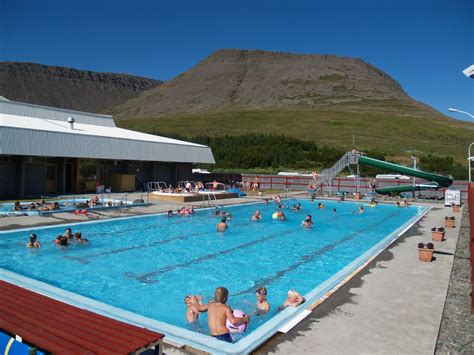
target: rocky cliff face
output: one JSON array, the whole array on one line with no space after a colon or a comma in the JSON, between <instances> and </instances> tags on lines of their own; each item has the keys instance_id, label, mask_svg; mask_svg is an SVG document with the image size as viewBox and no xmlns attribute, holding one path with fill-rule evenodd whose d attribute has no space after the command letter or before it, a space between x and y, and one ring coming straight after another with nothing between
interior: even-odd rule
<instances>
[{"instance_id":1,"label":"rocky cliff face","mask_svg":"<svg viewBox=\"0 0 474 355\"><path fill-rule=\"evenodd\" d=\"M139 118L235 110L297 109L331 109L357 111L387 111L396 112L398 108L410 109L412 114L437 114L434 110L410 98L396 81L382 71L359 59L322 55L305 55L275 52L226 49L216 52L189 70L170 81L114 108L110 111L122 118Z\"/></svg>"},{"instance_id":2,"label":"rocky cliff face","mask_svg":"<svg viewBox=\"0 0 474 355\"><path fill-rule=\"evenodd\" d=\"M10 100L90 112L100 112L107 108L118 105L129 99L137 96L147 90L158 87L162 81L122 74L104 73L80 70L69 68L28 63L8 62L0 62L0 95Z\"/></svg>"}]
</instances>

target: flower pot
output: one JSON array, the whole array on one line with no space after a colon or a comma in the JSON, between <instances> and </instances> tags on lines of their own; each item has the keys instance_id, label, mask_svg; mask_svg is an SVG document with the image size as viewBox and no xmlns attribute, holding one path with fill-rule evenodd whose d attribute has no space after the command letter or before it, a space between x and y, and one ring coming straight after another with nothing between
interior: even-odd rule
<instances>
[{"instance_id":1,"label":"flower pot","mask_svg":"<svg viewBox=\"0 0 474 355\"><path fill-rule=\"evenodd\" d=\"M418 249L419 253L419 260L423 262L431 262L433 258L433 249L421 248Z\"/></svg>"},{"instance_id":2,"label":"flower pot","mask_svg":"<svg viewBox=\"0 0 474 355\"><path fill-rule=\"evenodd\" d=\"M432 231L432 240L438 242L440 242L444 240L445 232L437 231Z\"/></svg>"},{"instance_id":3,"label":"flower pot","mask_svg":"<svg viewBox=\"0 0 474 355\"><path fill-rule=\"evenodd\" d=\"M459 212L460 210L460 206L458 205L453 205L452 208L453 212Z\"/></svg>"},{"instance_id":4,"label":"flower pot","mask_svg":"<svg viewBox=\"0 0 474 355\"><path fill-rule=\"evenodd\" d=\"M362 194L360 192L356 192L354 196L355 200L360 200L362 198Z\"/></svg>"},{"instance_id":5,"label":"flower pot","mask_svg":"<svg viewBox=\"0 0 474 355\"><path fill-rule=\"evenodd\" d=\"M445 228L454 228L454 224L455 220L451 219L445 219Z\"/></svg>"}]
</instances>

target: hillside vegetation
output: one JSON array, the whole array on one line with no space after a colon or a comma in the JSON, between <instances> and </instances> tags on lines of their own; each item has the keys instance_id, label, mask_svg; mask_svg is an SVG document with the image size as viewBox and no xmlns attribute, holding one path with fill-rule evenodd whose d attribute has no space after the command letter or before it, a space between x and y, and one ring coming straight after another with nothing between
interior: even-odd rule
<instances>
[{"instance_id":1,"label":"hillside vegetation","mask_svg":"<svg viewBox=\"0 0 474 355\"><path fill-rule=\"evenodd\" d=\"M346 151L336 148L316 145L314 142L301 140L283 135L273 135L252 133L236 136L228 136L212 137L204 135L188 137L189 141L210 146L216 160L216 165L199 165L215 172L234 173L239 173L243 171L257 173L276 173L280 171L297 170L301 172L310 172L332 166ZM467 170L450 156L442 156L429 154L418 156L418 167L424 170L451 176L457 179L467 179ZM384 173L389 171L364 165L361 170L362 176L374 176L379 173ZM384 151L374 150L368 150L364 153L373 158L383 160L391 160ZM183 139L186 137L174 134L170 138ZM164 135L160 132L151 132L158 135Z\"/></svg>"},{"instance_id":2,"label":"hillside vegetation","mask_svg":"<svg viewBox=\"0 0 474 355\"><path fill-rule=\"evenodd\" d=\"M343 151L351 150L354 136L355 147L360 150L381 150L397 161L410 161L410 155L423 155L432 154L452 156L455 160L467 166L466 158L468 145L472 142L474 135L474 124L466 122L453 120L438 116L428 119L422 119L412 116L396 117L381 113L363 113L305 110L280 110L278 111L250 111L213 113L176 116L168 119L155 119L151 118L124 120L118 120L117 124L122 127L147 132L159 131L165 134L179 134L188 138L198 135L220 136L227 135L241 135L249 132L282 135L315 142L319 146L327 146Z\"/></svg>"}]
</instances>

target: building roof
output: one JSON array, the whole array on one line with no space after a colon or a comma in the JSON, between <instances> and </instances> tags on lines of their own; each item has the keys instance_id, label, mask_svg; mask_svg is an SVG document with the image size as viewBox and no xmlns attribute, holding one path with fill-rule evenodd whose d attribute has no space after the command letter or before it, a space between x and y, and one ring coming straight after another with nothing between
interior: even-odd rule
<instances>
[{"instance_id":1,"label":"building roof","mask_svg":"<svg viewBox=\"0 0 474 355\"><path fill-rule=\"evenodd\" d=\"M23 341L31 344L41 349L52 353L63 354L128 354L154 346L160 342L164 335L153 331L128 324L69 305L0 280L0 328L10 333L21 337Z\"/></svg>"},{"instance_id":2,"label":"building roof","mask_svg":"<svg viewBox=\"0 0 474 355\"><path fill-rule=\"evenodd\" d=\"M67 122L68 118L72 116L78 122L89 124L100 125L115 127L113 116L78 111L51 107L19 102L11 101L3 97L4 100L0 100L0 113L23 116L58 120Z\"/></svg>"},{"instance_id":3,"label":"building roof","mask_svg":"<svg viewBox=\"0 0 474 355\"><path fill-rule=\"evenodd\" d=\"M65 117L74 117L74 122L72 130L66 119L58 119L53 113L50 118L4 113L0 102L0 154L7 155L17 155L106 159L198 163L215 163L212 153L209 147L202 145L124 129L107 124L103 125L98 120L92 125L82 116L72 115L70 110ZM48 113L42 116L48 117Z\"/></svg>"}]
</instances>

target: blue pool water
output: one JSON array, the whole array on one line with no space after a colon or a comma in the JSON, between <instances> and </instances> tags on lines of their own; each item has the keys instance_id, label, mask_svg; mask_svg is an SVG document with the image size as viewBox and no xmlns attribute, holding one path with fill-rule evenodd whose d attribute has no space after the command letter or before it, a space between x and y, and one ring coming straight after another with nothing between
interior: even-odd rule
<instances>
[{"instance_id":1,"label":"blue pool water","mask_svg":"<svg viewBox=\"0 0 474 355\"><path fill-rule=\"evenodd\" d=\"M289 200L285 204L302 203L302 212L285 209L287 222L272 220L271 216L276 209L274 204L256 204L225 207L226 211L232 213L228 231L221 233L214 231L219 218L213 216L213 209L199 211L194 215L185 217L158 215L85 224L71 225L73 232L79 231L90 240L90 244L73 244L67 247L58 247L53 244L56 235L64 233L65 226L33 230L24 230L0 234L0 268L8 270L108 304L180 327L207 334L207 318L204 313L196 325L186 324L183 299L186 294L202 294L205 301L211 300L216 287L225 286L230 290L229 305L251 314L255 309L255 291L260 285L267 288L271 311L267 316L252 317L250 332L277 315L277 306L283 302L289 289L294 289L305 295L413 218L425 210L417 207L399 208L387 205L379 205L373 209L366 205L364 214L356 213L359 204L348 202L325 202L325 209L317 209L317 202ZM31 232L36 233L43 246L40 250L24 248ZM315 224L313 229L305 229L300 225L306 214L312 214ZM254 223L249 219L256 209L260 209L264 220Z\"/></svg>"}]
</instances>

